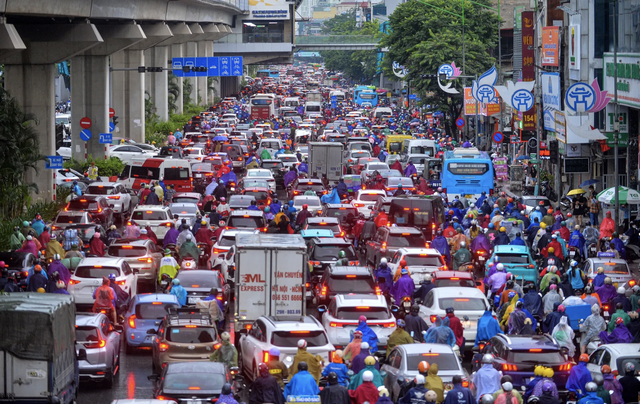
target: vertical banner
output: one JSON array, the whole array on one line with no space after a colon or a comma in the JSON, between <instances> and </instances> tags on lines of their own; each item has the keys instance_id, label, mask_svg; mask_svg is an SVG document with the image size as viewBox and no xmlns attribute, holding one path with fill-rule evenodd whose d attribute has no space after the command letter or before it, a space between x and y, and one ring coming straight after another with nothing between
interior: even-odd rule
<instances>
[{"instance_id":1,"label":"vertical banner","mask_svg":"<svg viewBox=\"0 0 640 404\"><path fill-rule=\"evenodd\" d=\"M570 78L577 80L579 80L580 76L581 54L580 44L581 42L580 30L581 20L581 14L570 16L568 32L568 40L569 66Z\"/></svg>"},{"instance_id":2,"label":"vertical banner","mask_svg":"<svg viewBox=\"0 0 640 404\"><path fill-rule=\"evenodd\" d=\"M534 11L522 11L522 81L527 82L535 81L534 58ZM536 130L536 117L535 108L531 108L531 109L523 113L522 120L523 124L522 129L527 131Z\"/></svg>"},{"instance_id":3,"label":"vertical banner","mask_svg":"<svg viewBox=\"0 0 640 404\"><path fill-rule=\"evenodd\" d=\"M560 50L559 43L559 27L555 26L543 27L542 42L542 66L550 66L559 67L559 54Z\"/></svg>"}]
</instances>

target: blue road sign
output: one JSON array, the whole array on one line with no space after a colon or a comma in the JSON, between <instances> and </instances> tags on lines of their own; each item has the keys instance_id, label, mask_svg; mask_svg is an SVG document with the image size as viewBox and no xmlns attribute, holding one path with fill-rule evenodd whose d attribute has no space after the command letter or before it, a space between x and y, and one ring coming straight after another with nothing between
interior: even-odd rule
<instances>
[{"instance_id":1,"label":"blue road sign","mask_svg":"<svg viewBox=\"0 0 640 404\"><path fill-rule=\"evenodd\" d=\"M230 58L231 66L231 74L234 76L242 76L243 72L243 57L232 57Z\"/></svg>"},{"instance_id":2,"label":"blue road sign","mask_svg":"<svg viewBox=\"0 0 640 404\"><path fill-rule=\"evenodd\" d=\"M61 156L46 156L45 168L48 169L62 169L63 167L63 157Z\"/></svg>"},{"instance_id":3,"label":"blue road sign","mask_svg":"<svg viewBox=\"0 0 640 404\"><path fill-rule=\"evenodd\" d=\"M184 75L182 69L184 65L184 58L173 58L172 61L173 74L177 77L183 77Z\"/></svg>"},{"instance_id":4,"label":"blue road sign","mask_svg":"<svg viewBox=\"0 0 640 404\"><path fill-rule=\"evenodd\" d=\"M208 57L208 69L209 69L207 73L208 76L219 76L219 58L217 57Z\"/></svg>"},{"instance_id":5,"label":"blue road sign","mask_svg":"<svg viewBox=\"0 0 640 404\"><path fill-rule=\"evenodd\" d=\"M92 134L90 130L88 129L84 129L80 131L80 138L85 142L90 140L92 136Z\"/></svg>"},{"instance_id":6,"label":"blue road sign","mask_svg":"<svg viewBox=\"0 0 640 404\"><path fill-rule=\"evenodd\" d=\"M110 122L109 125L109 132L113 132L115 129L115 124L112 122Z\"/></svg>"},{"instance_id":7,"label":"blue road sign","mask_svg":"<svg viewBox=\"0 0 640 404\"><path fill-rule=\"evenodd\" d=\"M99 136L99 143L102 144L111 144L113 140L112 135L111 133L100 133Z\"/></svg>"},{"instance_id":8,"label":"blue road sign","mask_svg":"<svg viewBox=\"0 0 640 404\"><path fill-rule=\"evenodd\" d=\"M497 143L501 143L504 139L504 135L500 132L495 132L493 136L493 141Z\"/></svg>"},{"instance_id":9,"label":"blue road sign","mask_svg":"<svg viewBox=\"0 0 640 404\"><path fill-rule=\"evenodd\" d=\"M462 118L458 118L456 121L456 126L459 128L463 127L465 124L465 120Z\"/></svg>"},{"instance_id":10,"label":"blue road sign","mask_svg":"<svg viewBox=\"0 0 640 404\"><path fill-rule=\"evenodd\" d=\"M207 77L208 73L208 58L206 57L196 57L195 64L196 67L202 67L207 68L207 70L203 72L196 72L196 76L199 77Z\"/></svg>"},{"instance_id":11,"label":"blue road sign","mask_svg":"<svg viewBox=\"0 0 640 404\"><path fill-rule=\"evenodd\" d=\"M220 76L222 77L227 76L231 76L232 74L231 64L230 57L219 57L220 65Z\"/></svg>"},{"instance_id":12,"label":"blue road sign","mask_svg":"<svg viewBox=\"0 0 640 404\"><path fill-rule=\"evenodd\" d=\"M331 96L330 98L331 104L331 108L334 108L334 110L337 106L337 96Z\"/></svg>"},{"instance_id":13,"label":"blue road sign","mask_svg":"<svg viewBox=\"0 0 640 404\"><path fill-rule=\"evenodd\" d=\"M196 65L196 58L194 57L185 57L184 60L184 66L187 67L195 67ZM188 71L190 72L184 72L184 77L195 77L196 73L192 71Z\"/></svg>"}]
</instances>

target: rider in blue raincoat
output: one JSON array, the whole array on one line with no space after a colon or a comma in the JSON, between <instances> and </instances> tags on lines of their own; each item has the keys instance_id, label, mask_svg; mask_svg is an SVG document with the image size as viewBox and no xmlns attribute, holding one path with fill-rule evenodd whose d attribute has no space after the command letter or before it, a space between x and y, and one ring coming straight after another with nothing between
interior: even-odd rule
<instances>
[{"instance_id":1,"label":"rider in blue raincoat","mask_svg":"<svg viewBox=\"0 0 640 404\"><path fill-rule=\"evenodd\" d=\"M444 344L448 345L452 347L455 345L456 341L455 335L449 326L450 321L448 316L443 319L442 320L439 316L436 320L435 327L430 328L425 336L425 343L437 343Z\"/></svg>"},{"instance_id":2,"label":"rider in blue raincoat","mask_svg":"<svg viewBox=\"0 0 640 404\"><path fill-rule=\"evenodd\" d=\"M483 315L478 321L477 326L477 331L475 343L476 347L480 341L488 341L494 336L498 334L503 334L503 333L497 320L494 318L491 310L486 310Z\"/></svg>"},{"instance_id":3,"label":"rider in blue raincoat","mask_svg":"<svg viewBox=\"0 0 640 404\"><path fill-rule=\"evenodd\" d=\"M296 373L285 387L284 391L284 395L286 402L289 395L299 396L304 395L319 395L320 391L315 379L308 371L308 367L305 361L298 364L298 373Z\"/></svg>"},{"instance_id":4,"label":"rider in blue raincoat","mask_svg":"<svg viewBox=\"0 0 640 404\"><path fill-rule=\"evenodd\" d=\"M581 233L579 229L575 229L571 234L570 236L569 243L568 242L569 247L574 247L578 248L579 255L580 254L582 254L584 250L584 246L586 241L584 237Z\"/></svg>"},{"instance_id":5,"label":"rider in blue raincoat","mask_svg":"<svg viewBox=\"0 0 640 404\"><path fill-rule=\"evenodd\" d=\"M566 387L569 391L577 393L579 397L584 396L586 392L585 385L593 380L590 372L587 368L587 364L589 360L589 356L586 354L582 354L579 359L579 364L571 368L569 377L567 380Z\"/></svg>"},{"instance_id":6,"label":"rider in blue raincoat","mask_svg":"<svg viewBox=\"0 0 640 404\"><path fill-rule=\"evenodd\" d=\"M231 182L234 182L232 183L236 184L238 183L236 174L235 174L233 170L232 170L227 173L222 175L220 178L224 183L226 185L227 185Z\"/></svg>"},{"instance_id":7,"label":"rider in blue raincoat","mask_svg":"<svg viewBox=\"0 0 640 404\"><path fill-rule=\"evenodd\" d=\"M370 348L370 352L374 353L378 351L377 342L378 344L378 338L374 331L366 324L366 318L363 314L359 318L359 324L355 331L362 331L362 342L368 342ZM351 336L351 340L353 340L353 333Z\"/></svg>"},{"instance_id":8,"label":"rider in blue raincoat","mask_svg":"<svg viewBox=\"0 0 640 404\"><path fill-rule=\"evenodd\" d=\"M338 194L337 188L333 188L333 190L328 194L322 196L320 201L324 204L340 204L340 198Z\"/></svg>"}]
</instances>

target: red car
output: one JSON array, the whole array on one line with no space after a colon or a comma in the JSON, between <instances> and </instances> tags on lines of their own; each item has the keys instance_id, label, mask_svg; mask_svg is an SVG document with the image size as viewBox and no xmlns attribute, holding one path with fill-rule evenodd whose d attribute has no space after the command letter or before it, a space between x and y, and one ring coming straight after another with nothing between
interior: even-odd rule
<instances>
[{"instance_id":1,"label":"red car","mask_svg":"<svg viewBox=\"0 0 640 404\"><path fill-rule=\"evenodd\" d=\"M242 195L252 195L256 198L256 203L260 210L264 210L265 207L271 205L272 202L269 188L261 187L247 187L242 190Z\"/></svg>"},{"instance_id":2,"label":"red car","mask_svg":"<svg viewBox=\"0 0 640 404\"><path fill-rule=\"evenodd\" d=\"M472 272L450 271L436 271L432 273L432 283L437 287L475 287L484 293L485 289L482 279L480 280L476 280L474 275Z\"/></svg>"}]
</instances>

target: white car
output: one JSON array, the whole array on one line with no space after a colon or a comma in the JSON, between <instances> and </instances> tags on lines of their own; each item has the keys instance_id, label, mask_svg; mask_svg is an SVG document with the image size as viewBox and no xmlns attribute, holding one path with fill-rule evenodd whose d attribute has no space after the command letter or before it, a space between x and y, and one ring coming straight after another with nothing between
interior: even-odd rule
<instances>
[{"instance_id":1,"label":"white car","mask_svg":"<svg viewBox=\"0 0 640 404\"><path fill-rule=\"evenodd\" d=\"M131 213L133 206L131 196L122 184L115 182L92 182L87 188L86 195L106 195L108 204L113 208L114 213L123 219Z\"/></svg>"},{"instance_id":2,"label":"white car","mask_svg":"<svg viewBox=\"0 0 640 404\"><path fill-rule=\"evenodd\" d=\"M255 168L256 169L251 169L246 172L245 178L256 179L263 179L267 181L269 185L270 190L276 193L276 182L271 171L269 169L265 169Z\"/></svg>"},{"instance_id":3,"label":"white car","mask_svg":"<svg viewBox=\"0 0 640 404\"><path fill-rule=\"evenodd\" d=\"M243 370L254 380L258 377L258 363L267 363L269 359L269 350L274 347L278 348L280 352L280 360L288 367L293 364L294 357L298 352L297 344L300 339L307 340L307 351L315 356L320 356L326 364L331 360L330 354L335 350L334 346L330 343L325 330L318 320L311 316L306 316L301 320L279 320L272 317L260 316L252 325L247 334L242 334L239 341L242 353L241 357Z\"/></svg>"},{"instance_id":4,"label":"white car","mask_svg":"<svg viewBox=\"0 0 640 404\"><path fill-rule=\"evenodd\" d=\"M390 170L390 167L387 163L378 161L371 161L364 166L361 172L361 176L362 182L365 182L371 174L375 171Z\"/></svg>"},{"instance_id":5,"label":"white car","mask_svg":"<svg viewBox=\"0 0 640 404\"><path fill-rule=\"evenodd\" d=\"M273 159L274 154L283 147L283 143L280 139L272 138L264 138L266 139L261 139L258 150L261 156L262 151L266 149L270 153Z\"/></svg>"},{"instance_id":6,"label":"white car","mask_svg":"<svg viewBox=\"0 0 640 404\"><path fill-rule=\"evenodd\" d=\"M134 220L139 228L141 229L149 225L159 240L163 240L166 234L173 224L172 214L169 208L165 206L153 205L138 205L133 211L129 220Z\"/></svg>"},{"instance_id":7,"label":"white car","mask_svg":"<svg viewBox=\"0 0 640 404\"><path fill-rule=\"evenodd\" d=\"M139 158L150 157L154 156L157 152L150 150L146 150L136 145L130 144L124 144L111 147L108 149L107 154L108 157L116 157L122 161L123 163L128 164L134 158Z\"/></svg>"},{"instance_id":8,"label":"white car","mask_svg":"<svg viewBox=\"0 0 640 404\"><path fill-rule=\"evenodd\" d=\"M322 206L319 196L303 195L298 195L293 197L293 206L299 213L302 209L303 205L308 204L308 210L312 213L321 212Z\"/></svg>"},{"instance_id":9,"label":"white car","mask_svg":"<svg viewBox=\"0 0 640 404\"><path fill-rule=\"evenodd\" d=\"M607 344L599 346L590 356L587 367L593 377L601 373L601 366L605 365L609 365L613 374L617 374L617 380L625 375L625 367L626 363L633 363L636 368L636 376L638 376L638 370L640 367L640 343L628 344L617 343L615 344Z\"/></svg>"},{"instance_id":10,"label":"white car","mask_svg":"<svg viewBox=\"0 0 640 404\"><path fill-rule=\"evenodd\" d=\"M61 185L68 182L71 182L82 179L84 175L75 170L71 169L57 169L56 172L56 185Z\"/></svg>"},{"instance_id":11,"label":"white car","mask_svg":"<svg viewBox=\"0 0 640 404\"><path fill-rule=\"evenodd\" d=\"M210 256L211 266L212 270L219 270L223 275L226 281L233 280L233 276L229 277L229 270L235 268L235 251L236 235L241 234L259 234L260 230L244 229L225 229L220 234L217 241L212 247Z\"/></svg>"},{"instance_id":12,"label":"white car","mask_svg":"<svg viewBox=\"0 0 640 404\"><path fill-rule=\"evenodd\" d=\"M281 160L284 166L288 169L297 166L300 162L295 154L281 154L277 156L277 159Z\"/></svg>"},{"instance_id":13,"label":"white car","mask_svg":"<svg viewBox=\"0 0 640 404\"><path fill-rule=\"evenodd\" d=\"M446 308L453 307L455 316L461 320L464 329L463 334L465 341L465 347L472 348L475 342L477 330L477 320L491 307L485 295L479 289L466 287L441 287L430 290L425 300L420 307L420 314L429 326L435 323L437 317L442 317L446 316ZM468 317L468 320L463 318Z\"/></svg>"},{"instance_id":14,"label":"white car","mask_svg":"<svg viewBox=\"0 0 640 404\"><path fill-rule=\"evenodd\" d=\"M185 219L190 227L196 224L197 216L200 212L196 203L187 203L173 203L169 204L169 209L173 215L178 215L179 220Z\"/></svg>"},{"instance_id":15,"label":"white car","mask_svg":"<svg viewBox=\"0 0 640 404\"><path fill-rule=\"evenodd\" d=\"M89 212L81 211L67 211L63 210L58 213L51 226L51 230L57 233L62 231L71 225L95 223L92 216Z\"/></svg>"},{"instance_id":16,"label":"white car","mask_svg":"<svg viewBox=\"0 0 640 404\"><path fill-rule=\"evenodd\" d=\"M191 162L202 162L206 154L203 148L193 147L190 147L183 149L183 154L185 158L186 159Z\"/></svg>"},{"instance_id":17,"label":"white car","mask_svg":"<svg viewBox=\"0 0 640 404\"><path fill-rule=\"evenodd\" d=\"M392 273L394 274L400 262L404 259L407 264L407 268L410 273L416 288L420 287L421 282L424 280L424 275L432 273L439 270L447 270L444 260L440 252L432 248L400 248L394 255L388 265Z\"/></svg>"},{"instance_id":18,"label":"white car","mask_svg":"<svg viewBox=\"0 0 640 404\"><path fill-rule=\"evenodd\" d=\"M405 170L409 161L415 166L417 173L417 177L422 177L424 170L424 164L430 157L425 154L409 154L401 160L402 165Z\"/></svg>"},{"instance_id":19,"label":"white car","mask_svg":"<svg viewBox=\"0 0 640 404\"><path fill-rule=\"evenodd\" d=\"M103 278L112 274L116 274L116 283L133 298L137 293L137 287L138 269L132 269L124 258L96 257L82 259L75 270L72 274L67 289L70 295L74 296L76 305L93 305L95 300L93 296L94 291L102 285Z\"/></svg>"},{"instance_id":20,"label":"white car","mask_svg":"<svg viewBox=\"0 0 640 404\"><path fill-rule=\"evenodd\" d=\"M349 294L347 295L336 295L328 306L320 305L317 310L322 313L322 323L326 330L330 341L338 349L344 349L350 341L352 334L358 326L360 316L364 315L367 319L367 325L374 331L378 338L378 351L385 351L389 336L396 329L396 320L388 308L385 297L380 295L358 294Z\"/></svg>"},{"instance_id":21,"label":"white car","mask_svg":"<svg viewBox=\"0 0 640 404\"><path fill-rule=\"evenodd\" d=\"M352 205L357 208L359 213L363 214L365 217L369 217L371 214L371 210L379 198L387 196L384 190L378 190L370 189L364 190L360 189L357 193L355 198L351 202Z\"/></svg>"}]
</instances>

